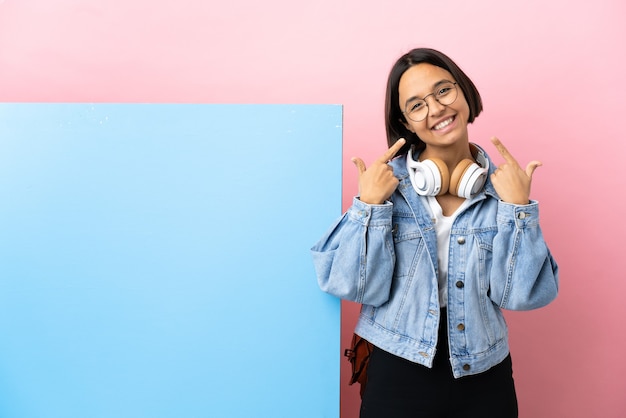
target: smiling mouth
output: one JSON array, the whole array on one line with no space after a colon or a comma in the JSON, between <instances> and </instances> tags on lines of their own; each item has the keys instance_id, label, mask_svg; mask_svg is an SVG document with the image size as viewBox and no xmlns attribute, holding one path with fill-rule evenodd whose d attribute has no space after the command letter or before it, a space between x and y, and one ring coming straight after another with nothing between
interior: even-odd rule
<instances>
[{"instance_id":1,"label":"smiling mouth","mask_svg":"<svg viewBox=\"0 0 626 418\"><path fill-rule=\"evenodd\" d=\"M434 126L433 126L432 130L439 130L444 128L453 122L455 118L454 116L451 117L441 122Z\"/></svg>"}]
</instances>

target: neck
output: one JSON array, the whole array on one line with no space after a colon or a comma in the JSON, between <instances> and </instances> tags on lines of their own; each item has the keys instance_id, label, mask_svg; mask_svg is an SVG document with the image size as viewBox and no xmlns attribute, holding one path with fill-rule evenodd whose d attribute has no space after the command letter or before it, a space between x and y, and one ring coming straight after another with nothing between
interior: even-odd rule
<instances>
[{"instance_id":1,"label":"neck","mask_svg":"<svg viewBox=\"0 0 626 418\"><path fill-rule=\"evenodd\" d=\"M419 157L420 160L431 158L438 158L445 162L448 167L455 167L462 159L470 159L474 161L474 157L472 154L470 147L469 142L465 142L444 147L429 145L422 151Z\"/></svg>"}]
</instances>

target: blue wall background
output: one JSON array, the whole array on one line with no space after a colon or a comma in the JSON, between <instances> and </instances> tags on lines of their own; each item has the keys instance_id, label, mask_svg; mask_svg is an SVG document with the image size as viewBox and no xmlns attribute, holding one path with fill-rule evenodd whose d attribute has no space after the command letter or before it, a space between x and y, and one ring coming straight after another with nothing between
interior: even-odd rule
<instances>
[{"instance_id":1,"label":"blue wall background","mask_svg":"<svg viewBox=\"0 0 626 418\"><path fill-rule=\"evenodd\" d=\"M0 414L3 418L170 417L339 417L340 302L318 290L308 250L341 211L341 106L316 105L20 104L0 104L0 395Z\"/></svg>"}]
</instances>

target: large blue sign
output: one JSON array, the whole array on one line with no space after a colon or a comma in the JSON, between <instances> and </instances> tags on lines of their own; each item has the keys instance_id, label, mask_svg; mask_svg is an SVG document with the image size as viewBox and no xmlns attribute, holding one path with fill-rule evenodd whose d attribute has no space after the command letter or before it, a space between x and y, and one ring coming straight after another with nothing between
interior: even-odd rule
<instances>
[{"instance_id":1,"label":"large blue sign","mask_svg":"<svg viewBox=\"0 0 626 418\"><path fill-rule=\"evenodd\" d=\"M341 211L341 106L318 105L66 104L1 104L0 115L0 416L4 418L273 417L339 417L340 303L318 289L308 249Z\"/></svg>"}]
</instances>

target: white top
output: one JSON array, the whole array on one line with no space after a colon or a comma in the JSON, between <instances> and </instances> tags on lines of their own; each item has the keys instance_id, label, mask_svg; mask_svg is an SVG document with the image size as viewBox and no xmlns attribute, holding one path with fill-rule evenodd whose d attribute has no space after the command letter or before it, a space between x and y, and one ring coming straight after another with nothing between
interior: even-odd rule
<instances>
[{"instance_id":1,"label":"white top","mask_svg":"<svg viewBox=\"0 0 626 418\"><path fill-rule=\"evenodd\" d=\"M470 199L466 199L451 216L444 216L441 208L435 196L424 196L427 200L434 221L437 241L438 275L439 296L440 308L447 307L448 285L448 273L449 251L449 246L451 230L454 221L458 215L467 205Z\"/></svg>"}]
</instances>

